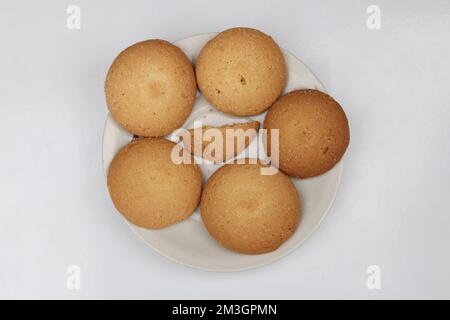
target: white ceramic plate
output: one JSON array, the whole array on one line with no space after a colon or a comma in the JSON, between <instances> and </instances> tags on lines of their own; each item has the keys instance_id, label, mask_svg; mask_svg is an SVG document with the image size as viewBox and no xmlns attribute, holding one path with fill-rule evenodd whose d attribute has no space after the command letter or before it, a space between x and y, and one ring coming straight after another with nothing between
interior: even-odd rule
<instances>
[{"instance_id":1,"label":"white ceramic plate","mask_svg":"<svg viewBox=\"0 0 450 320\"><path fill-rule=\"evenodd\" d=\"M212 271L236 271L249 269L265 265L284 257L295 249L307 239L316 229L324 218L332 203L339 185L342 168L342 160L333 169L318 177L300 180L292 179L300 194L302 205L302 216L300 224L293 236L274 252L258 255L248 255L236 253L224 248L209 235L201 220L198 208L190 218L172 226L158 230L143 229L127 222L140 238L151 247L162 255L176 262L192 267ZM326 91L321 83L301 61L283 49L288 71L288 80L284 92L288 92L294 89L311 88ZM132 139L132 135L123 129L108 114L105 125L103 139L103 167L106 175L110 163L117 151L125 145ZM204 124L222 125L227 123L244 122L250 118L236 118L224 114L209 106L198 92L193 112L182 127L191 128L195 120L202 119ZM173 43L182 49L194 64L199 52L206 42L217 34L210 33L190 37ZM204 181L221 165L201 164ZM250 156L254 157L258 155L254 147L259 144L256 138L252 143ZM266 113L251 118L263 122ZM168 139L176 141L175 135L169 135ZM237 157L244 157L244 153Z\"/></svg>"}]
</instances>

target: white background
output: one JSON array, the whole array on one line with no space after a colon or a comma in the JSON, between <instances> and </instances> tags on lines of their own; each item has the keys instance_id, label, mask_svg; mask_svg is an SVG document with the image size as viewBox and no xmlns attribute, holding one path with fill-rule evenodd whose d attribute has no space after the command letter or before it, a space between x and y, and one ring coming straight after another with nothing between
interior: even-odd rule
<instances>
[{"instance_id":1,"label":"white background","mask_svg":"<svg viewBox=\"0 0 450 320\"><path fill-rule=\"evenodd\" d=\"M450 1L230 1L60 1L11 1L2 3L0 14L0 298L357 298L450 298ZM198 33L220 31L233 26L248 26L260 29L273 36L279 44L305 62L346 110L351 126L351 144L345 159L342 183L333 207L318 231L293 254L269 266L239 273L209 273L178 265L158 255L137 238L114 210L108 195L101 165L102 130L107 112L102 86L108 67L118 52L134 42L150 38L160 38L173 41ZM366 286L366 267L379 264L382 272L382 290L368 290ZM66 267L73 264L81 266L81 290L69 291L66 286ZM81 30L66 29L67 8L71 3L81 7ZM381 30L368 30L366 8L372 4L381 7Z\"/></svg>"}]
</instances>

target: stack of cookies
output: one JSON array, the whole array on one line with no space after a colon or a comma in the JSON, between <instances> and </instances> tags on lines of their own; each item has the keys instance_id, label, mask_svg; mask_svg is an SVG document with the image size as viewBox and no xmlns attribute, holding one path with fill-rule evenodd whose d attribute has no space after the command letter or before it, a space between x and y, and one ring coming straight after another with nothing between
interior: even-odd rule
<instances>
[{"instance_id":1,"label":"stack of cookies","mask_svg":"<svg viewBox=\"0 0 450 320\"><path fill-rule=\"evenodd\" d=\"M291 179L315 177L326 172L339 162L349 145L349 128L346 116L341 106L330 96L317 90L299 89L282 95L288 76L284 57L277 43L269 36L257 30L248 28L234 28L219 33L201 49L195 67L181 49L163 40L150 40L137 43L121 52L110 67L105 84L106 101L112 116L121 126L137 137L117 153L110 165L108 173L108 189L115 207L128 221L140 227L156 229L167 227L190 217L199 205L202 220L210 235L226 248L242 253L257 254L275 250L292 236L300 223L301 211L300 196ZM267 130L266 149L270 164L253 159L237 162L232 160L258 135L250 135L242 146L230 149L224 144L209 161L224 164L203 184L201 171L193 156L207 158L204 152L210 141L197 134L197 129L189 129L190 143L182 143L191 160L180 163L172 160L174 148L181 146L163 138L183 126L192 111L196 100L197 88L209 104L221 112L236 117L254 116L267 112L262 127ZM225 131L252 129L255 133L262 125L257 121L230 123L216 128L225 136ZM262 168L278 168L275 174L261 174ZM279 138L275 142L271 137L271 130L276 130ZM275 145L278 151L276 157L270 158Z\"/></svg>"}]
</instances>

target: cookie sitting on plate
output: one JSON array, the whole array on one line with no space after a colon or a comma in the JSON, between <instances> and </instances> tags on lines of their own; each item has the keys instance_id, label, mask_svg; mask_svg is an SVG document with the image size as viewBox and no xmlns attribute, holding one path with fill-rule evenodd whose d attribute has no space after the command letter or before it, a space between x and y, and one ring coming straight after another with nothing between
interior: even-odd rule
<instances>
[{"instance_id":1,"label":"cookie sitting on plate","mask_svg":"<svg viewBox=\"0 0 450 320\"><path fill-rule=\"evenodd\" d=\"M279 149L279 159L272 159L275 165L288 175L303 178L318 176L331 169L341 159L349 144L350 135L348 121L345 113L341 106L331 96L317 90L306 89L293 91L279 98L270 109L264 121L264 126L268 131L267 138L267 149L270 157L270 150L275 147ZM271 141L271 132L274 128L279 130L279 142ZM274 142L279 145L271 146Z\"/></svg>"},{"instance_id":2,"label":"cookie sitting on plate","mask_svg":"<svg viewBox=\"0 0 450 320\"><path fill-rule=\"evenodd\" d=\"M235 123L230 125L216 126L204 126L200 128L190 129L186 132L189 136L189 143L184 141L187 150L189 150L192 154L215 163L221 163L226 161L235 157L247 148L253 140L257 137L260 124L258 121L249 121L251 122ZM183 135L181 138L184 140Z\"/></svg>"},{"instance_id":3,"label":"cookie sitting on plate","mask_svg":"<svg viewBox=\"0 0 450 320\"><path fill-rule=\"evenodd\" d=\"M196 94L196 82L192 64L185 54L177 47L164 40L147 40L133 45L121 52L116 58L112 64L107 75L105 86L106 101L112 116L119 124L130 132L138 136L157 137L166 135L181 126L190 114L194 105Z\"/></svg>"},{"instance_id":4,"label":"cookie sitting on plate","mask_svg":"<svg viewBox=\"0 0 450 320\"><path fill-rule=\"evenodd\" d=\"M271 37L260 31L249 28L233 28L222 32L208 42L201 50L196 63L196 75L199 88L207 101L221 111L230 114L240 116L256 115L268 109L281 93L286 83L286 68L283 55L278 45Z\"/></svg>"},{"instance_id":5,"label":"cookie sitting on plate","mask_svg":"<svg viewBox=\"0 0 450 320\"><path fill-rule=\"evenodd\" d=\"M140 227L156 229L165 227L186 219L193 213L199 202L202 189L202 183L201 172L197 165L192 160L190 164L177 164L172 161L171 153L175 143L161 138L142 138L131 142L119 151L110 164L107 182L110 195L113 202L118 211L130 222Z\"/></svg>"},{"instance_id":6,"label":"cookie sitting on plate","mask_svg":"<svg viewBox=\"0 0 450 320\"><path fill-rule=\"evenodd\" d=\"M203 221L209 233L225 247L241 253L254 254L269 252L275 250L283 243L288 240L295 231L299 223L301 214L300 197L296 188L288 176L279 171L271 175L262 174L261 168L268 167L252 159L247 159L247 164L226 164L216 171L207 182L201 199L200 210Z\"/></svg>"}]
</instances>

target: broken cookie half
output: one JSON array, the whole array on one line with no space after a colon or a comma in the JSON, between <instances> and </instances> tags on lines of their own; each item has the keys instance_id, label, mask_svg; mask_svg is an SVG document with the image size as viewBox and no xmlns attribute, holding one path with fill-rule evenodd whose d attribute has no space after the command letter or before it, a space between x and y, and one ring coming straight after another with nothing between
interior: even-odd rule
<instances>
[{"instance_id":1,"label":"broken cookie half","mask_svg":"<svg viewBox=\"0 0 450 320\"><path fill-rule=\"evenodd\" d=\"M187 130L187 134L182 135L182 139L185 146L193 155L201 157L215 163L219 163L224 162L235 157L249 146L255 137L257 137L260 124L258 121L250 121L252 122L240 123L235 123L230 125L218 126L217 127L208 125L197 128Z\"/></svg>"}]
</instances>

